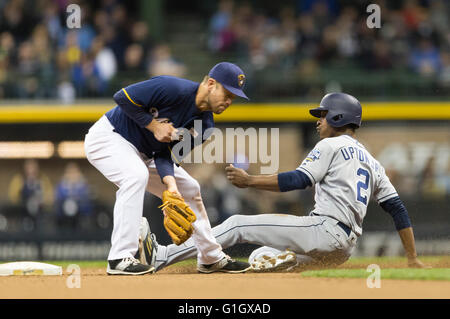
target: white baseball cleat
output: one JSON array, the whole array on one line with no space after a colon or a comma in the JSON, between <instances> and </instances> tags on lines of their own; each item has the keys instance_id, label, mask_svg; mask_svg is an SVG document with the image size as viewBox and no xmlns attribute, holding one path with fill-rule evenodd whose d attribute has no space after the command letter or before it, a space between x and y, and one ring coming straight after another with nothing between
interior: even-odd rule
<instances>
[{"instance_id":1,"label":"white baseball cleat","mask_svg":"<svg viewBox=\"0 0 450 319\"><path fill-rule=\"evenodd\" d=\"M149 265L154 268L155 268L157 250L158 248L158 244L156 240L156 236L151 232L148 221L145 217L142 217L140 226L139 243L139 247L138 252L135 257L144 265Z\"/></svg>"},{"instance_id":2,"label":"white baseball cleat","mask_svg":"<svg viewBox=\"0 0 450 319\"><path fill-rule=\"evenodd\" d=\"M297 261L296 254L290 251L285 251L275 255L268 255L264 254L259 256L255 258L251 264L251 271L256 272L273 272L286 270L288 271L292 269L297 265Z\"/></svg>"}]
</instances>

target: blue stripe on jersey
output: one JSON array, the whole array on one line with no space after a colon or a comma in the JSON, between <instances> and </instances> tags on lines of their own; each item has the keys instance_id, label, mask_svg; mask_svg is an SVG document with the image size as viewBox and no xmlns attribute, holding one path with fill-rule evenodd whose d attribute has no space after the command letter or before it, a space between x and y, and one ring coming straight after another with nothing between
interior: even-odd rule
<instances>
[{"instance_id":1,"label":"blue stripe on jersey","mask_svg":"<svg viewBox=\"0 0 450 319\"><path fill-rule=\"evenodd\" d=\"M307 225L303 226L299 225L290 225L270 224L257 224L239 225L235 226L216 236L215 237L217 238L237 228L248 227L261 227L261 226L266 227L270 227L274 226L276 227L293 228L306 228L320 226L326 221L324 220L319 224ZM191 246L186 248L171 255L168 255L168 257L171 257L175 255L179 254L187 250L192 249L193 246ZM160 260L158 261L162 261L164 260ZM226 248L228 247L223 247Z\"/></svg>"},{"instance_id":2,"label":"blue stripe on jersey","mask_svg":"<svg viewBox=\"0 0 450 319\"><path fill-rule=\"evenodd\" d=\"M383 196L383 197L378 199L378 202L380 202L384 199L388 197L393 195L397 195L398 197L397 192L395 192L390 194L389 194L385 196Z\"/></svg>"}]
</instances>

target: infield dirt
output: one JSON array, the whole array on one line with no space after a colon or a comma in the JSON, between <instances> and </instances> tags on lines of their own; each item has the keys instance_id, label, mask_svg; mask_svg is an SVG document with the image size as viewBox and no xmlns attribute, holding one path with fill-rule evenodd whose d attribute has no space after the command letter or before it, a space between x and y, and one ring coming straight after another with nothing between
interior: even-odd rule
<instances>
[{"instance_id":1,"label":"infield dirt","mask_svg":"<svg viewBox=\"0 0 450 319\"><path fill-rule=\"evenodd\" d=\"M193 267L169 267L153 275L137 276L107 276L104 268L81 268L80 288L68 288L67 283L71 279L67 273L57 277L49 276L16 276L0 278L0 299L26 299L30 298L49 299L183 299L239 299L243 298L256 299L324 299L333 298L345 299L349 298L362 299L402 299L406 298L421 299L450 299L450 281L394 280L381 280L381 288L368 288L366 284L366 278L347 279L333 278L308 278L302 277L301 273L257 273L235 274L197 274Z\"/></svg>"}]
</instances>

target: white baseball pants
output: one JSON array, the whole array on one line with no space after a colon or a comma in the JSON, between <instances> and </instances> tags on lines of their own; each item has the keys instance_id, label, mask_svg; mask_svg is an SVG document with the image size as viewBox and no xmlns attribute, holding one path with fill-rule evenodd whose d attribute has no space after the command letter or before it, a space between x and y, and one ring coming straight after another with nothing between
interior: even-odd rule
<instances>
[{"instance_id":1,"label":"white baseball pants","mask_svg":"<svg viewBox=\"0 0 450 319\"><path fill-rule=\"evenodd\" d=\"M121 135L113 131L114 128L106 116L102 116L89 130L85 138L85 150L87 158L92 165L96 168L110 181L118 186L114 208L114 223L108 260L121 259L134 256L138 249L139 229L143 212L144 196L147 191L161 198L163 192L166 188L158 174L153 160L149 160ZM183 168L175 166L175 176L179 192L196 215L197 219L193 224L194 230L192 239L197 249L197 259L199 264L209 264L217 262L225 256L221 247L213 236L209 220L201 196L199 183L186 172Z\"/></svg>"}]
</instances>

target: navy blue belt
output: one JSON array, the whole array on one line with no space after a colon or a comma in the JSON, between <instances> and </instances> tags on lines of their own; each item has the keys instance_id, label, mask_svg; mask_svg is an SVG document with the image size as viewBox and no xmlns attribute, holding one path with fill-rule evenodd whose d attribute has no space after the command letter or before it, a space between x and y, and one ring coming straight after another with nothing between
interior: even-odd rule
<instances>
[{"instance_id":1,"label":"navy blue belt","mask_svg":"<svg viewBox=\"0 0 450 319\"><path fill-rule=\"evenodd\" d=\"M350 227L349 227L343 223L339 221L337 225L339 226L346 232L347 236L350 236L351 232L352 231Z\"/></svg>"},{"instance_id":2,"label":"navy blue belt","mask_svg":"<svg viewBox=\"0 0 450 319\"><path fill-rule=\"evenodd\" d=\"M345 224L339 221L338 220L338 224L337 225L339 226L346 232L347 236L350 236L352 229ZM312 215L317 216L322 216L320 215L315 213L311 213ZM327 216L328 217L335 219L333 217Z\"/></svg>"}]
</instances>

